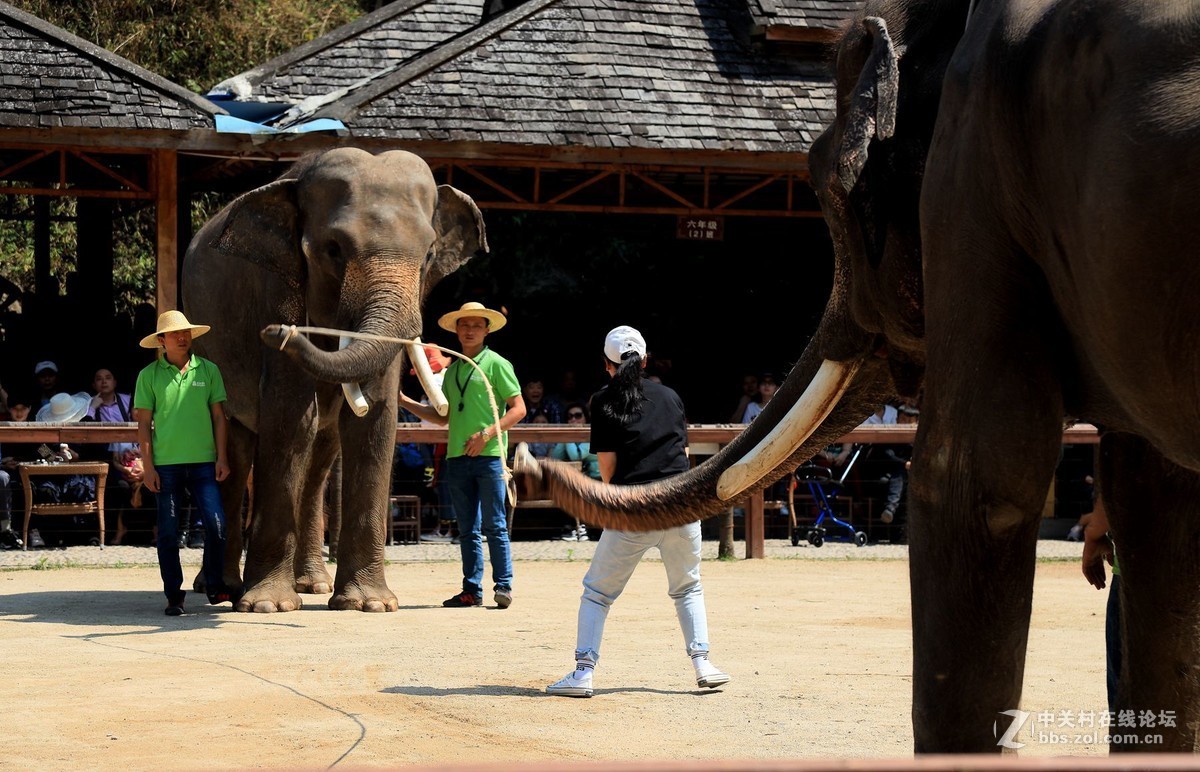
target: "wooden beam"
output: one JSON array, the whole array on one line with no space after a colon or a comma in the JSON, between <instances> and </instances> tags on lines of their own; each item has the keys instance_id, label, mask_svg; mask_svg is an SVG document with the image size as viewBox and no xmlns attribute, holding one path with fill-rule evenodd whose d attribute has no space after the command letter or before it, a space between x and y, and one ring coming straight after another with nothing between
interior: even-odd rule
<instances>
[{"instance_id":1,"label":"wooden beam","mask_svg":"<svg viewBox=\"0 0 1200 772\"><path fill-rule=\"evenodd\" d=\"M178 190L177 155L173 150L156 151L153 161L156 220L157 287L156 293L158 314L178 308L178 212L177 208Z\"/></svg>"}]
</instances>

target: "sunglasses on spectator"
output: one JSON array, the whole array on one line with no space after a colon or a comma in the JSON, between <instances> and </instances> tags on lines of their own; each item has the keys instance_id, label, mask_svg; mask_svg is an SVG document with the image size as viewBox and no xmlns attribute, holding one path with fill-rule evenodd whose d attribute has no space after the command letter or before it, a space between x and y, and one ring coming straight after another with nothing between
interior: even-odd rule
<instances>
[{"instance_id":1,"label":"sunglasses on spectator","mask_svg":"<svg viewBox=\"0 0 1200 772\"><path fill-rule=\"evenodd\" d=\"M576 412L572 411L567 413L567 418L584 418L584 413L580 412Z\"/></svg>"}]
</instances>

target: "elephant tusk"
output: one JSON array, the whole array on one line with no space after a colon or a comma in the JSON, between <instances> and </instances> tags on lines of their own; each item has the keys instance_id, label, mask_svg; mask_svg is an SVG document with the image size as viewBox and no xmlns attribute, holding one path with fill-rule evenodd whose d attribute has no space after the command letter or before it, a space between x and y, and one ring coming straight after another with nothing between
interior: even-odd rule
<instances>
[{"instance_id":1,"label":"elephant tusk","mask_svg":"<svg viewBox=\"0 0 1200 772\"><path fill-rule=\"evenodd\" d=\"M363 393L359 384L355 383L343 383L342 388L345 399L356 416L361 417L366 415L370 408L369 404ZM339 350L344 349L351 344L351 338L344 336L339 336Z\"/></svg>"},{"instance_id":2,"label":"elephant tusk","mask_svg":"<svg viewBox=\"0 0 1200 772\"><path fill-rule=\"evenodd\" d=\"M408 355L413 365L419 380L429 399L431 405L439 415L445 417L448 413L449 405L442 391L434 379L429 363L419 337L414 339L413 343L407 344Z\"/></svg>"},{"instance_id":3,"label":"elephant tusk","mask_svg":"<svg viewBox=\"0 0 1200 772\"><path fill-rule=\"evenodd\" d=\"M717 495L722 500L730 500L751 487L790 457L817 429L837 404L853 379L861 363L857 361L847 364L825 360L806 390L766 436L742 458L722 473L717 484Z\"/></svg>"}]
</instances>

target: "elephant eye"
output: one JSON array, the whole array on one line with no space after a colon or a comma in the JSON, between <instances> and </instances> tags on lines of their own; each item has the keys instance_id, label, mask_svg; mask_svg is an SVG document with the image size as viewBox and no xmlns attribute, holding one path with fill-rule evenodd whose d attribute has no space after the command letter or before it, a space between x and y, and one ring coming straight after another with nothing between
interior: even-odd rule
<instances>
[{"instance_id":1,"label":"elephant eye","mask_svg":"<svg viewBox=\"0 0 1200 772\"><path fill-rule=\"evenodd\" d=\"M331 240L327 246L327 252L330 259L337 261L341 261L341 248L337 241Z\"/></svg>"}]
</instances>

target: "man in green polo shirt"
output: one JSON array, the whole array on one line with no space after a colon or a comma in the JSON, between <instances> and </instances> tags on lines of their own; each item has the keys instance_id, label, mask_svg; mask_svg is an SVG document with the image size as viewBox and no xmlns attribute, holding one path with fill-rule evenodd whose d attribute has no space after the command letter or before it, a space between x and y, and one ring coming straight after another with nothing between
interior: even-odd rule
<instances>
[{"instance_id":1,"label":"man in green polo shirt","mask_svg":"<svg viewBox=\"0 0 1200 772\"><path fill-rule=\"evenodd\" d=\"M210 604L236 600L237 590L225 587L222 579L226 534L226 524L217 483L227 477L226 442L227 425L222 405L227 396L220 371L215 364L192 353L192 340L211 330L207 325L192 325L180 311L169 311L159 316L157 331L140 342L141 347L158 349L158 358L138 374L134 402L144 473L144 486L157 495L157 554L167 602L166 615L182 616L185 593L179 555L178 534L182 491L187 487L203 521L206 535L203 558L203 573Z\"/></svg>"},{"instance_id":2,"label":"man in green polo shirt","mask_svg":"<svg viewBox=\"0 0 1200 772\"><path fill-rule=\"evenodd\" d=\"M440 328L456 333L463 352L477 364L491 385L500 415L498 437L486 385L478 370L458 358L447 369L441 386L449 403L449 415L441 417L435 409L400 394L400 406L428 422L449 426L445 473L447 487L458 524L464 576L462 591L442 604L447 607L470 607L482 605L483 556L481 532L487 536L494 586L494 600L499 608L508 608L512 601L512 563L505 502L507 492L503 461L507 453L507 430L525 416L526 408L512 364L485 345L485 338L505 325L504 315L477 302L469 302L438 319Z\"/></svg>"}]
</instances>

